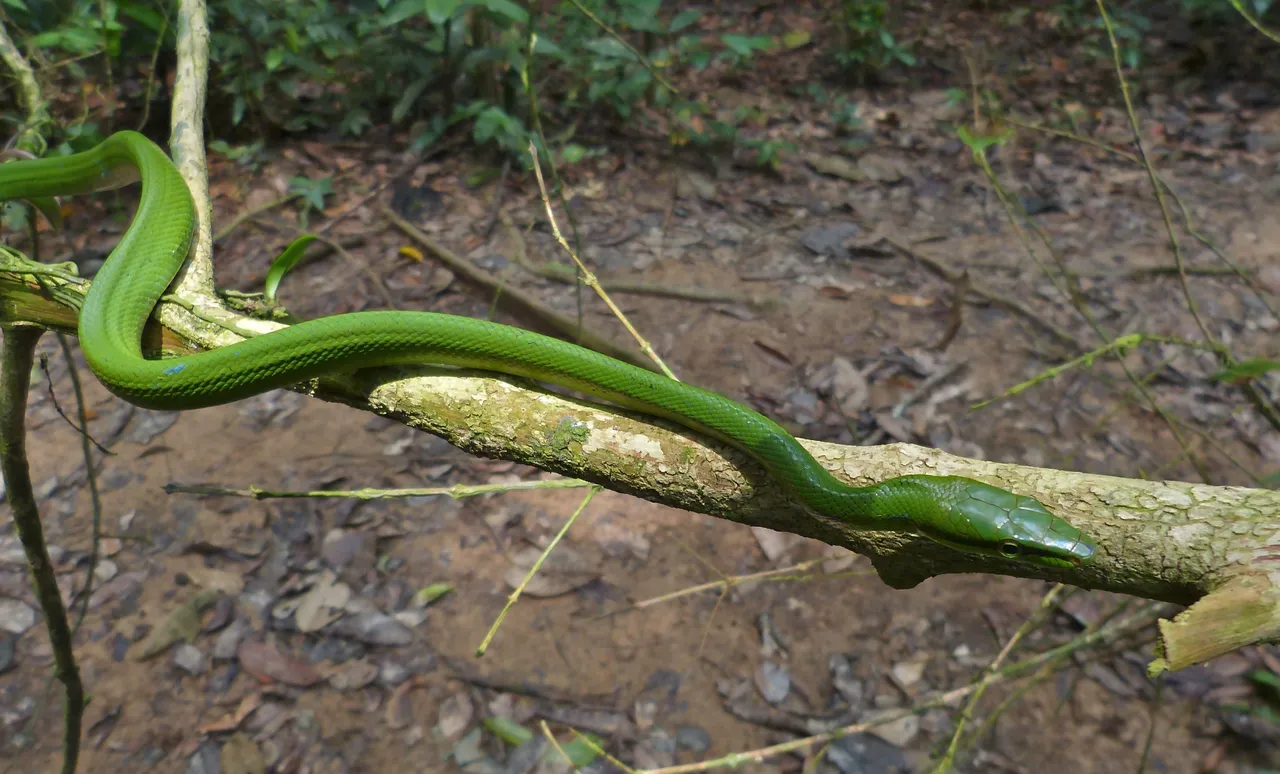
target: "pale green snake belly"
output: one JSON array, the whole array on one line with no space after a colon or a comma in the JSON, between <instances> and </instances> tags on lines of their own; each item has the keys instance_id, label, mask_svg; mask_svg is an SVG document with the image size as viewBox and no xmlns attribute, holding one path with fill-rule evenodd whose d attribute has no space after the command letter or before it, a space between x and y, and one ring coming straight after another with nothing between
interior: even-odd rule
<instances>
[{"instance_id":1,"label":"pale green snake belly","mask_svg":"<svg viewBox=\"0 0 1280 774\"><path fill-rule=\"evenodd\" d=\"M185 260L194 229L193 202L185 182L164 152L141 134L120 131L89 151L62 157L0 164L0 200L29 199L97 191L141 180L142 194L133 222L95 277L79 315L78 334L88 366L111 392L138 406L177 411L228 403L324 374L375 366L424 363L468 367L516 375L577 390L644 413L661 417L730 445L749 455L804 508L821 518L855 528L914 531L956 548L1057 567L1074 567L1093 559L1095 542L1036 501L975 480L952 476L903 476L865 487L851 487L832 476L782 427L758 413L724 397L562 341L509 326L458 316L418 312L378 311L343 314L303 322L212 351L168 359L146 360L141 349L142 328Z\"/></svg>"}]
</instances>

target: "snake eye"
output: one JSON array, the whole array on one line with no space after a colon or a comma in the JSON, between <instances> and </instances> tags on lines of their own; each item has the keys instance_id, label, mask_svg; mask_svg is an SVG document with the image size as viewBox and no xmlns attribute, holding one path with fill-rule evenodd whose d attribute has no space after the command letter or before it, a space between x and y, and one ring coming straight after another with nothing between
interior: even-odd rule
<instances>
[{"instance_id":1,"label":"snake eye","mask_svg":"<svg viewBox=\"0 0 1280 774\"><path fill-rule=\"evenodd\" d=\"M1019 555L1021 551L1021 547L1017 542L1011 541L1005 541L1000 544L999 550L1001 554L1006 557L1015 557Z\"/></svg>"}]
</instances>

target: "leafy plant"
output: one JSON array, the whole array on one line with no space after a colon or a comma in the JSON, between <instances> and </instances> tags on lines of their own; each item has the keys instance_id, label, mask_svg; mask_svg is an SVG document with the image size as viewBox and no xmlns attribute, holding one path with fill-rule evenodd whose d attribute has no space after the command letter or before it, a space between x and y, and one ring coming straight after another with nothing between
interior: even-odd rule
<instances>
[{"instance_id":1,"label":"leafy plant","mask_svg":"<svg viewBox=\"0 0 1280 774\"><path fill-rule=\"evenodd\" d=\"M325 197L334 194L331 177L315 179L298 176L290 180L289 192L300 197L302 204L299 214L300 227L304 229L308 228L308 219L310 211L323 212Z\"/></svg>"},{"instance_id":2,"label":"leafy plant","mask_svg":"<svg viewBox=\"0 0 1280 774\"><path fill-rule=\"evenodd\" d=\"M888 0L841 0L836 12L836 22L840 35L840 44L834 54L835 60L844 70L856 71L860 78L867 78L895 63L911 66L916 65L916 59L908 47L900 43L890 31L887 20Z\"/></svg>"}]
</instances>

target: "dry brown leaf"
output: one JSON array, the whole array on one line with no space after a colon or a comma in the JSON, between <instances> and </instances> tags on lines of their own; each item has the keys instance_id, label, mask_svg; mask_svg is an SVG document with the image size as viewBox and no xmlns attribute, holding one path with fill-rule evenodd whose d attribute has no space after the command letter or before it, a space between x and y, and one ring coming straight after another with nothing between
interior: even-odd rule
<instances>
[{"instance_id":1,"label":"dry brown leaf","mask_svg":"<svg viewBox=\"0 0 1280 774\"><path fill-rule=\"evenodd\" d=\"M243 698L235 711L221 718L201 725L197 730L200 734L221 733L236 730L248 716L262 704L263 698L262 693L256 692Z\"/></svg>"},{"instance_id":2,"label":"dry brown leaf","mask_svg":"<svg viewBox=\"0 0 1280 774\"><path fill-rule=\"evenodd\" d=\"M318 670L312 665L298 659L282 654L270 645L258 642L242 642L237 650L237 657L242 667L261 682L276 681L298 687L309 687L322 679Z\"/></svg>"}]
</instances>

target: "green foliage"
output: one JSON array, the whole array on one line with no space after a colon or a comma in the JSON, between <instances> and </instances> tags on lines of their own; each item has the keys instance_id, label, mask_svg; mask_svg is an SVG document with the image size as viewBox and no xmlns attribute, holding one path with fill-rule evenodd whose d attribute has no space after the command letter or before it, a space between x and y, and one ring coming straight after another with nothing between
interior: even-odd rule
<instances>
[{"instance_id":1,"label":"green foliage","mask_svg":"<svg viewBox=\"0 0 1280 774\"><path fill-rule=\"evenodd\" d=\"M301 229L307 228L310 211L323 212L325 197L333 194L332 181L330 177L315 179L298 176L290 180L289 193L298 195L302 201L302 206L299 215Z\"/></svg>"},{"instance_id":2,"label":"green foliage","mask_svg":"<svg viewBox=\"0 0 1280 774\"><path fill-rule=\"evenodd\" d=\"M1183 16L1186 23L1200 35L1223 35L1226 27L1248 25L1240 10L1233 7L1236 2L1256 19L1265 21L1270 13L1274 18L1275 0L1178 0L1173 5ZM1108 6L1123 64L1130 69L1143 65L1146 48L1152 41L1153 24L1147 13L1153 13L1152 4L1132 3L1123 5L1112 3ZM1066 0L1057 4L1054 9L1064 30L1085 32L1084 51L1088 57L1111 59L1112 53L1095 0ZM1016 14L1011 14L1008 23L1013 23Z\"/></svg>"},{"instance_id":3,"label":"green foliage","mask_svg":"<svg viewBox=\"0 0 1280 774\"><path fill-rule=\"evenodd\" d=\"M527 83L547 90L540 106L545 121L567 125L613 119L629 122L642 102L669 109L675 98L657 85L653 70L674 75L720 63L729 67L746 66L777 45L773 38L726 34L704 40L699 26L702 10L665 7L662 0L584 0L584 4L614 35L567 2L532 18L522 2L501 0L209 0L211 40L210 115L216 134L325 131L357 137L378 124L409 132L411 148L421 151L454 130L468 128L475 143L525 158L531 137ZM20 43L48 61L61 61L76 79L92 83L105 53L117 73L145 70L157 49L172 50L171 0L3 0ZM578 149L564 156L583 158Z\"/></svg>"},{"instance_id":4,"label":"green foliage","mask_svg":"<svg viewBox=\"0 0 1280 774\"><path fill-rule=\"evenodd\" d=\"M842 40L840 47L834 53L835 60L845 70L855 72L864 78L886 68L895 63L911 66L916 65L916 60L910 49L899 42L891 32L887 19L888 0L841 0L836 11L836 21Z\"/></svg>"}]
</instances>

